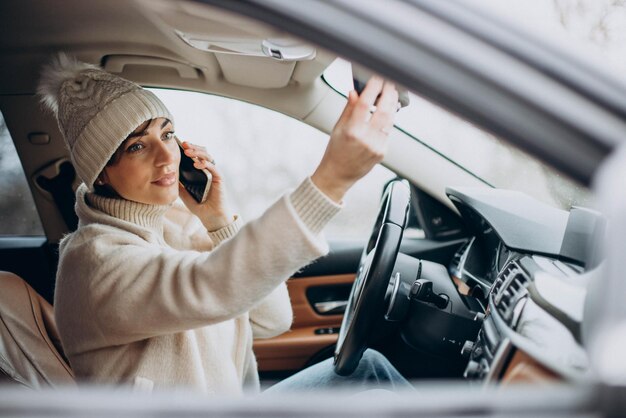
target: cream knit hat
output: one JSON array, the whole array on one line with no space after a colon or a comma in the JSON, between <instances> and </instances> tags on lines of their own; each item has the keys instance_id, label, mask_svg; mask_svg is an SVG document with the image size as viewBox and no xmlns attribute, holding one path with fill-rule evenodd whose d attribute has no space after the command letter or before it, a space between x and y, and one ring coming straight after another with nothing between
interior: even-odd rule
<instances>
[{"instance_id":1,"label":"cream knit hat","mask_svg":"<svg viewBox=\"0 0 626 418\"><path fill-rule=\"evenodd\" d=\"M128 135L147 120L160 117L164 117L173 121L173 117L163 103L151 92L132 82L109 73L96 66L78 61L64 54L59 54L43 69L41 78L37 91L42 97L42 102L55 114L60 129L70 152L72 162L80 179L92 190L95 181L111 157Z\"/></svg>"}]
</instances>

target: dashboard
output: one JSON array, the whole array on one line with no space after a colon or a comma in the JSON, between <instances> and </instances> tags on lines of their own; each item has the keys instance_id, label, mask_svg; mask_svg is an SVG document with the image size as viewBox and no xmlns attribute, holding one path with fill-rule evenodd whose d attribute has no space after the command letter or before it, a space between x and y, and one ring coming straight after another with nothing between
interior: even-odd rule
<instances>
[{"instance_id":1,"label":"dashboard","mask_svg":"<svg viewBox=\"0 0 626 418\"><path fill-rule=\"evenodd\" d=\"M520 351L528 355L550 374L576 380L585 377L588 369L586 355L580 343L580 325L587 273L593 270L598 263L587 250L587 245L603 232L605 221L599 213L578 207L568 211L553 208L517 192L488 189L448 188L446 192L461 214L470 236L457 250L448 266L450 276L466 285L470 296L480 302L484 312L476 314L481 324L475 339L465 340L460 353L468 359L464 377L479 382L494 382L503 378L515 353ZM570 295L579 295L577 300Z\"/></svg>"}]
</instances>

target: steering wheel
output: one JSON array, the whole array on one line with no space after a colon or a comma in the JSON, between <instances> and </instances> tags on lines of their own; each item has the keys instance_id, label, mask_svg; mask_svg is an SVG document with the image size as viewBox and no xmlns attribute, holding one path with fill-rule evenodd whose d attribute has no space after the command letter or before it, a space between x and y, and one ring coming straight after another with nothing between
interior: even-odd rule
<instances>
[{"instance_id":1,"label":"steering wheel","mask_svg":"<svg viewBox=\"0 0 626 418\"><path fill-rule=\"evenodd\" d=\"M367 346L371 332L370 325L384 316L385 304L384 298L395 264L407 219L410 202L410 190L406 182L400 180L396 180L389 183L382 197L379 212L367 245L363 251L357 272L348 301L342 322L334 355L334 371L340 375L349 375L355 370Z\"/></svg>"}]
</instances>

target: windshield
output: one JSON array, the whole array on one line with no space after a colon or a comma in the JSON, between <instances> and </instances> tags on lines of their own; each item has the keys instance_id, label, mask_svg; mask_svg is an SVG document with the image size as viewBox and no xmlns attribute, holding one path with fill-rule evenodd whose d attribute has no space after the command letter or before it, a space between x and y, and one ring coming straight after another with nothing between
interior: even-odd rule
<instances>
[{"instance_id":1,"label":"windshield","mask_svg":"<svg viewBox=\"0 0 626 418\"><path fill-rule=\"evenodd\" d=\"M400 110L396 118L396 126L410 136L473 174L494 187L522 191L546 203L566 209L574 205L589 205L589 191L566 178L558 172L535 158L465 121L445 110L410 92L410 105ZM345 96L353 87L350 63L338 58L324 73L324 79L335 89Z\"/></svg>"}]
</instances>

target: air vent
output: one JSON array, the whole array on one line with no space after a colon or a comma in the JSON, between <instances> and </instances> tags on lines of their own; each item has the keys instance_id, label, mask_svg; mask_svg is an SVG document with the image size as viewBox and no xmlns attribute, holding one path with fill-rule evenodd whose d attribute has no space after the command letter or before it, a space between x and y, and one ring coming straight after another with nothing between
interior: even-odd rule
<instances>
[{"instance_id":1,"label":"air vent","mask_svg":"<svg viewBox=\"0 0 626 418\"><path fill-rule=\"evenodd\" d=\"M524 302L528 294L526 287L529 282L528 278L518 265L514 263L510 263L504 270L496 282L492 291L495 296L494 301L496 309L500 315L511 328L514 328L517 323Z\"/></svg>"},{"instance_id":2,"label":"air vent","mask_svg":"<svg viewBox=\"0 0 626 418\"><path fill-rule=\"evenodd\" d=\"M460 248L456 251L450 264L449 273L453 276L460 278L462 277L462 266L466 253L468 249L471 245L474 239L469 240L462 244Z\"/></svg>"}]
</instances>

